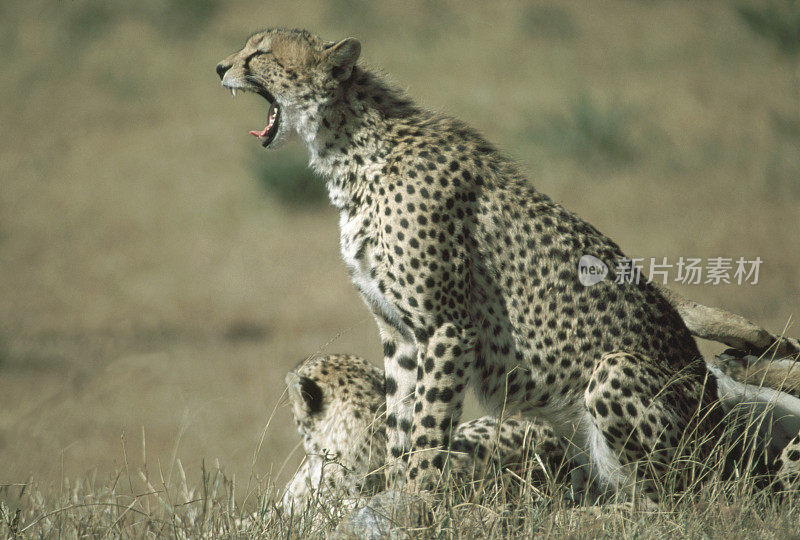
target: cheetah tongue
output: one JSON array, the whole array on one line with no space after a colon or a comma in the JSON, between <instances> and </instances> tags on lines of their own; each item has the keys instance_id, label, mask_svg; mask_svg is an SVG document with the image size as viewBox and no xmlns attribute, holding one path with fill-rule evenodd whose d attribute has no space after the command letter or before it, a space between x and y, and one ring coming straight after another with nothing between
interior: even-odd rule
<instances>
[{"instance_id":1,"label":"cheetah tongue","mask_svg":"<svg viewBox=\"0 0 800 540\"><path fill-rule=\"evenodd\" d=\"M262 142L269 142L274 137L277 126L278 109L276 104L271 104L268 115L268 122L262 131L249 131L250 134L262 140Z\"/></svg>"}]
</instances>

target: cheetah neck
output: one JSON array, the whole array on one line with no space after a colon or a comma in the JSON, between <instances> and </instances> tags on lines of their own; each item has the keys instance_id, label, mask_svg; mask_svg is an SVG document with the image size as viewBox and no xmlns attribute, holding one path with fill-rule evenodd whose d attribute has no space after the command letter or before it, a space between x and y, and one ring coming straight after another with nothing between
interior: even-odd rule
<instances>
[{"instance_id":1,"label":"cheetah neck","mask_svg":"<svg viewBox=\"0 0 800 540\"><path fill-rule=\"evenodd\" d=\"M326 180L329 196L333 205L340 209L348 209L359 206L369 199L368 193L380 180L392 148L392 135L399 127L418 121L421 111L402 92L391 87L375 75L356 67L351 79L343 88L339 97L327 103L320 103L303 115L297 130L308 148L311 167Z\"/></svg>"}]
</instances>

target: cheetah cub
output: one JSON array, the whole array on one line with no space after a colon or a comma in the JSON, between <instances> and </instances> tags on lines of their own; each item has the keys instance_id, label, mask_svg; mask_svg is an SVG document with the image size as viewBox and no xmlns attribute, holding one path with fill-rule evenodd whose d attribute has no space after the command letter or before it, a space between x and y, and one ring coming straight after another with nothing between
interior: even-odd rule
<instances>
[{"instance_id":1,"label":"cheetah cub","mask_svg":"<svg viewBox=\"0 0 800 540\"><path fill-rule=\"evenodd\" d=\"M800 355L773 358L751 354L735 349L728 349L716 356L712 363L725 373L737 380L752 385L769 387L794 396L800 399Z\"/></svg>"},{"instance_id":2,"label":"cheetah cub","mask_svg":"<svg viewBox=\"0 0 800 540\"><path fill-rule=\"evenodd\" d=\"M533 187L510 159L465 123L422 107L360 62L361 44L352 37L334 43L302 30L271 29L252 34L243 48L216 65L223 85L231 90L255 92L268 102L266 127L252 132L262 146L273 149L295 131L308 149L311 167L325 179L330 201L339 211L341 253L357 290L375 317L384 348L386 408L386 475L390 485L418 490L434 487L447 463L468 387L472 387L489 408L546 420L558 434L568 438L576 460L609 491L658 500L671 468L679 462L702 465L724 420L725 408L745 395L715 373L709 376L692 334L741 345L754 340L763 347L770 338L748 323L679 299L636 276L630 260L613 240ZM585 285L578 268L587 255L609 269L602 281ZM690 460L682 459L686 432L708 442Z\"/></svg>"},{"instance_id":3,"label":"cheetah cub","mask_svg":"<svg viewBox=\"0 0 800 540\"><path fill-rule=\"evenodd\" d=\"M712 366L735 379L752 386L772 389L800 399L800 355L782 357L778 354L774 357L750 354L734 349L728 349L716 357ZM800 431L798 434L782 447L773 467L780 486L785 491L798 489L800 485ZM786 397L777 394L772 398L775 403L788 401Z\"/></svg>"},{"instance_id":4,"label":"cheetah cub","mask_svg":"<svg viewBox=\"0 0 800 540\"><path fill-rule=\"evenodd\" d=\"M338 507L354 504L357 499L384 490L383 470L386 449L384 376L382 371L359 357L350 355L328 355L305 360L286 376L290 404L306 453L305 461L287 486L281 505L284 511L296 515L314 501L336 503ZM508 468L541 488L558 475L564 456L563 448L549 427L537 423L510 418L499 423L495 417L484 417L458 425L453 435L449 467L459 482L480 482L492 472Z\"/></svg>"}]
</instances>

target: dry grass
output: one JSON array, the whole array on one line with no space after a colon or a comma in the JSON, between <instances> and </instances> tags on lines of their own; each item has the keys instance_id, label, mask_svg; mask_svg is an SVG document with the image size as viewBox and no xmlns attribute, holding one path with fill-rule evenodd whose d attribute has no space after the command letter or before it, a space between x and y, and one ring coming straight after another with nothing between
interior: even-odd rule
<instances>
[{"instance_id":1,"label":"dry grass","mask_svg":"<svg viewBox=\"0 0 800 540\"><path fill-rule=\"evenodd\" d=\"M346 351L377 359L380 349L374 326L339 262L335 214L328 207L292 208L264 192L253 170L256 159L266 167L277 156L261 153L246 132L264 122L263 104L254 98L232 101L219 87L213 67L259 25L303 26L331 37L355 35L362 40L366 60L385 69L423 103L467 119L522 162L535 185L588 219L636 256L760 256L764 261L758 286L683 287L680 291L699 301L737 311L776 331L797 313L800 285L797 218L800 207L800 102L797 89L797 60L746 26L733 3L563 2L531 5L417 1L402 5L346 0L331 2L236 2L206 12L159 11L159 2L113 2L35 0L3 6L0 27L4 140L0 152L0 461L0 484L26 484L23 524L70 501L63 478L98 478L80 486L78 500L91 496L128 506L143 486L112 492L110 479L123 469L122 433L131 449L140 447L145 431L149 463L128 455L131 471L181 459L190 478L200 478L201 463L220 461L230 476L282 483L299 458L296 454L280 469L296 442L288 411L279 408L264 431L282 388L283 374L298 360L317 350ZM143 497L120 523L173 523L152 495ZM16 487L6 488L1 498L14 514ZM97 517L107 510L96 505L80 511ZM789 509L769 513L791 523ZM237 494L236 513L248 512ZM678 530L655 527L652 536ZM637 524L625 532L647 535ZM45 502L34 506L35 491Z\"/></svg>"},{"instance_id":2,"label":"dry grass","mask_svg":"<svg viewBox=\"0 0 800 540\"><path fill-rule=\"evenodd\" d=\"M600 506L575 506L571 501L564 471L554 471L544 484L539 470L529 469L510 474L490 473L485 482L469 484L450 482L419 513L391 518L408 538L549 538L554 536L573 538L798 538L800 492L779 495L768 488L757 487L757 479L744 472L733 480L710 479L679 492L669 486L677 479L677 469L666 478L664 502L656 509L609 501ZM134 470L128 463L128 449L123 440L124 466L110 479L101 480L92 475L73 481L65 480L58 489L44 488L35 481L0 486L0 533L5 537L77 537L274 538L322 538L331 532L352 506L343 500L324 500L291 516L275 510L281 489L267 478L238 479L223 472L218 461L212 467L204 463L195 478L188 477L180 459ZM702 463L716 473L722 469L723 448L717 453ZM694 447L687 449L690 463L699 464L699 454ZM146 445L141 445L142 461L147 462Z\"/></svg>"}]
</instances>

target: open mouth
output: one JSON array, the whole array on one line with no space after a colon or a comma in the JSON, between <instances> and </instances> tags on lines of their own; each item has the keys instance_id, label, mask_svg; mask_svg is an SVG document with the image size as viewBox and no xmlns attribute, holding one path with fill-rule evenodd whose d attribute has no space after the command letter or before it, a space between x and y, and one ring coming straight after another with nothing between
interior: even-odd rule
<instances>
[{"instance_id":1,"label":"open mouth","mask_svg":"<svg viewBox=\"0 0 800 540\"><path fill-rule=\"evenodd\" d=\"M280 109L276 103L272 102L269 109L267 125L260 131L255 130L248 132L252 135L257 137L263 147L268 146L274 139L277 133L280 120Z\"/></svg>"},{"instance_id":2,"label":"open mouth","mask_svg":"<svg viewBox=\"0 0 800 540\"><path fill-rule=\"evenodd\" d=\"M255 130L248 132L253 136L257 137L263 147L269 146L273 141L278 133L281 119L281 109L273 95L268 91L258 85L249 84L226 85L223 78L223 85L228 87L234 97L236 97L238 91L242 91L256 93L265 99L270 105L268 112L268 118L266 126L261 130Z\"/></svg>"},{"instance_id":3,"label":"open mouth","mask_svg":"<svg viewBox=\"0 0 800 540\"><path fill-rule=\"evenodd\" d=\"M258 138L263 147L267 147L274 139L277 134L280 120L280 109L275 99L272 94L262 89L258 89L256 92L269 102L270 106L268 112L268 118L266 126L261 131L255 130L248 132L252 135Z\"/></svg>"}]
</instances>

